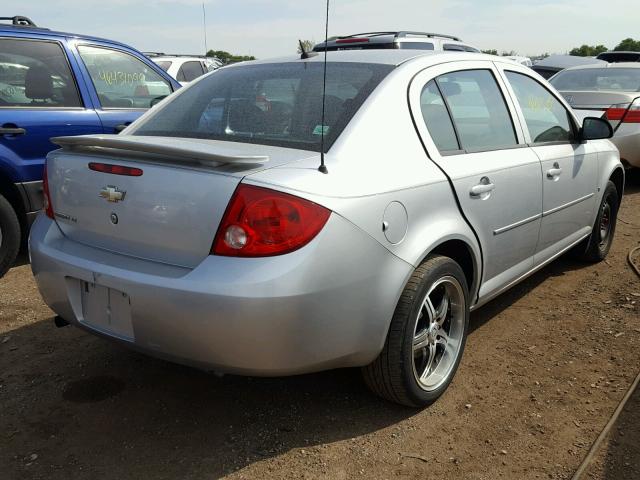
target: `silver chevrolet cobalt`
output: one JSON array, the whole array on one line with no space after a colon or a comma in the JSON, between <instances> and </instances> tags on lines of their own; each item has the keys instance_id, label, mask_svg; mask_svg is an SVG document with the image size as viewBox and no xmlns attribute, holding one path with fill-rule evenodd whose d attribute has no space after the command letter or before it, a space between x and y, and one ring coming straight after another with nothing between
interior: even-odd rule
<instances>
[{"instance_id":1,"label":"silver chevrolet cobalt","mask_svg":"<svg viewBox=\"0 0 640 480\"><path fill-rule=\"evenodd\" d=\"M32 269L45 302L65 321L147 353L208 370L247 375L289 375L341 367L362 367L366 383L380 396L415 408L434 402L450 384L463 354L470 312L569 250L588 262L603 260L611 247L625 175L606 120L588 117L581 125L561 96L532 70L501 58L478 54L382 50L329 52L324 90L322 56L255 62L219 69L164 100L121 134L54 138L62 148L48 155L45 179L46 208L32 228L30 242Z\"/></svg>"}]
</instances>

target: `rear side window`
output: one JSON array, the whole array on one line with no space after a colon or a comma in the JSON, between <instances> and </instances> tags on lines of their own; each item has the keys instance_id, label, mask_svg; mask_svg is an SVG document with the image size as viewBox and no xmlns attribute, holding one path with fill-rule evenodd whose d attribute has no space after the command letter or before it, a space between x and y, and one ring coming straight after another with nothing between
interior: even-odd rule
<instances>
[{"instance_id":1,"label":"rear side window","mask_svg":"<svg viewBox=\"0 0 640 480\"><path fill-rule=\"evenodd\" d=\"M141 60L127 53L111 49L92 46L79 46L78 50L88 70L103 108L132 108L143 109L150 108L153 104L171 93L171 88L168 82Z\"/></svg>"},{"instance_id":2,"label":"rear side window","mask_svg":"<svg viewBox=\"0 0 640 480\"><path fill-rule=\"evenodd\" d=\"M507 148L517 145L517 140L512 120L501 91L492 73L488 70L468 70L449 73L438 77L436 81L450 111L459 139L462 149L468 152L501 148Z\"/></svg>"},{"instance_id":3,"label":"rear side window","mask_svg":"<svg viewBox=\"0 0 640 480\"><path fill-rule=\"evenodd\" d=\"M205 73L200 62L198 61L190 61L183 63L177 74L177 80L180 81L189 82L194 80Z\"/></svg>"},{"instance_id":4,"label":"rear side window","mask_svg":"<svg viewBox=\"0 0 640 480\"><path fill-rule=\"evenodd\" d=\"M514 91L524 117L533 143L560 142L569 142L573 140L573 131L568 111L548 90L536 81L525 75L511 71L505 71L506 76Z\"/></svg>"},{"instance_id":5,"label":"rear side window","mask_svg":"<svg viewBox=\"0 0 640 480\"><path fill-rule=\"evenodd\" d=\"M0 39L0 107L58 108L83 107L65 53L59 44L52 42L25 40Z\"/></svg>"},{"instance_id":6,"label":"rear side window","mask_svg":"<svg viewBox=\"0 0 640 480\"><path fill-rule=\"evenodd\" d=\"M171 61L157 61L156 64L165 71L168 71L172 63Z\"/></svg>"},{"instance_id":7,"label":"rear side window","mask_svg":"<svg viewBox=\"0 0 640 480\"><path fill-rule=\"evenodd\" d=\"M241 65L224 69L203 79L161 107L145 121L131 132L135 135L144 135L210 139L271 145L319 151L322 133L325 137L325 151L335 141L361 105L380 82L394 68L388 65L340 62L327 64L327 75L324 126L322 120L323 66L321 62L292 62L275 64Z\"/></svg>"},{"instance_id":8,"label":"rear side window","mask_svg":"<svg viewBox=\"0 0 640 480\"><path fill-rule=\"evenodd\" d=\"M448 51L461 51L461 52L465 51L465 49L463 45L457 44L444 44L443 46L443 50Z\"/></svg>"},{"instance_id":9,"label":"rear side window","mask_svg":"<svg viewBox=\"0 0 640 480\"><path fill-rule=\"evenodd\" d=\"M442 153L456 151L460 150L455 131L443 99L434 80L432 80L423 88L420 99L422 115L430 135L439 151Z\"/></svg>"},{"instance_id":10,"label":"rear side window","mask_svg":"<svg viewBox=\"0 0 640 480\"><path fill-rule=\"evenodd\" d=\"M397 46L401 49L405 49L426 50L434 50L434 44L427 42L400 42Z\"/></svg>"}]
</instances>

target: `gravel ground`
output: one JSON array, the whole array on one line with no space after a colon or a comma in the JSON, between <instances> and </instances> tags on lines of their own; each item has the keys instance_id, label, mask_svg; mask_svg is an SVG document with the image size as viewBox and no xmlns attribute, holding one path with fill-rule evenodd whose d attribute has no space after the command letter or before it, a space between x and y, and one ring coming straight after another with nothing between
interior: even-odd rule
<instances>
[{"instance_id":1,"label":"gravel ground","mask_svg":"<svg viewBox=\"0 0 640 480\"><path fill-rule=\"evenodd\" d=\"M433 478L496 479L570 478L640 369L640 281L626 264L627 251L640 242L640 182L635 179L623 202L614 246L606 262L589 266L562 258L473 314L466 354L452 386L437 403L421 412L399 407L369 395L355 370L341 370L291 378L265 379L228 376L221 378L137 354L73 328L54 329L51 313L40 299L27 264L13 268L0 282L0 479L214 479L260 479ZM591 469L588 478L609 479L639 478L638 446L640 442L637 393Z\"/></svg>"}]
</instances>

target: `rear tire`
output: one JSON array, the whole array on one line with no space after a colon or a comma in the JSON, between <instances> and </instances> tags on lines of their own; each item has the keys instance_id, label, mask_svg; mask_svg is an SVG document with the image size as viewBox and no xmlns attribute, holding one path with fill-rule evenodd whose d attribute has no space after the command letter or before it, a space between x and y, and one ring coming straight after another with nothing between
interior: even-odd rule
<instances>
[{"instance_id":1,"label":"rear tire","mask_svg":"<svg viewBox=\"0 0 640 480\"><path fill-rule=\"evenodd\" d=\"M575 256L582 261L593 263L599 262L605 259L611 247L615 232L619 202L618 192L613 182L609 181L606 186L594 225L591 234L585 242L581 243L577 248L575 252Z\"/></svg>"},{"instance_id":2,"label":"rear tire","mask_svg":"<svg viewBox=\"0 0 640 480\"><path fill-rule=\"evenodd\" d=\"M459 265L448 257L435 255L427 258L415 271L405 287L394 313L384 347L377 359L363 369L364 381L373 392L390 401L411 407L424 407L432 403L442 395L453 379L464 350L469 320L468 289L465 276Z\"/></svg>"},{"instance_id":3,"label":"rear tire","mask_svg":"<svg viewBox=\"0 0 640 480\"><path fill-rule=\"evenodd\" d=\"M21 240L21 227L15 211L9 202L0 194L0 279L13 265L17 257L19 251Z\"/></svg>"}]
</instances>

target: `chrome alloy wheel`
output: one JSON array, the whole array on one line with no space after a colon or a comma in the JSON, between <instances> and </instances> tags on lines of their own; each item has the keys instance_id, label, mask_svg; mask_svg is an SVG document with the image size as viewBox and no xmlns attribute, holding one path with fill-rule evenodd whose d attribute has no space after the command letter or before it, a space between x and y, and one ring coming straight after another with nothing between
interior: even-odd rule
<instances>
[{"instance_id":1,"label":"chrome alloy wheel","mask_svg":"<svg viewBox=\"0 0 640 480\"><path fill-rule=\"evenodd\" d=\"M433 391L442 385L450 376L454 368L462 345L465 323L465 299L462 287L456 278L449 276L445 276L436 281L430 288L422 302L415 324L413 339L413 373L418 384L424 391Z\"/></svg>"},{"instance_id":2,"label":"chrome alloy wheel","mask_svg":"<svg viewBox=\"0 0 640 480\"><path fill-rule=\"evenodd\" d=\"M603 202L601 212L600 223L599 227L600 233L600 241L599 245L602 247L606 245L609 239L609 236L611 232L611 206L606 198Z\"/></svg>"}]
</instances>

